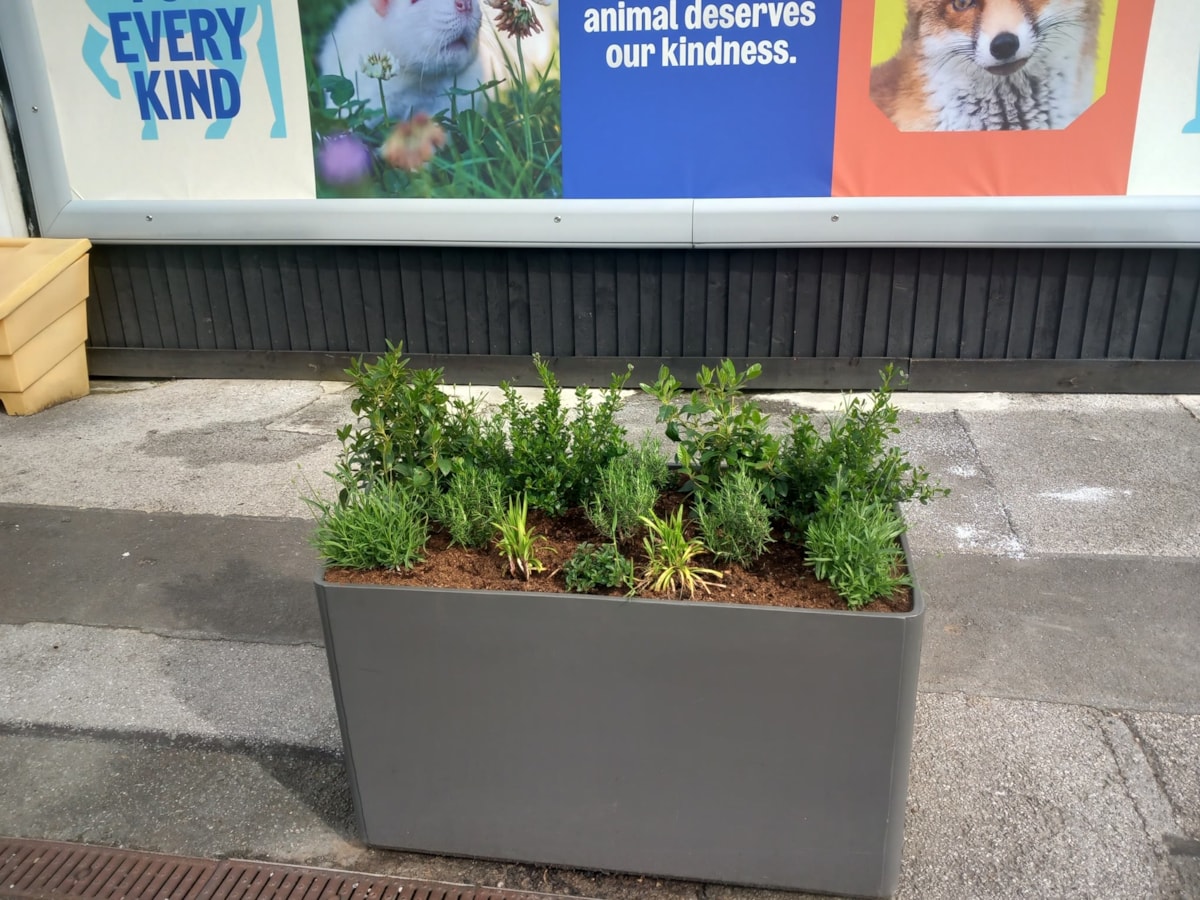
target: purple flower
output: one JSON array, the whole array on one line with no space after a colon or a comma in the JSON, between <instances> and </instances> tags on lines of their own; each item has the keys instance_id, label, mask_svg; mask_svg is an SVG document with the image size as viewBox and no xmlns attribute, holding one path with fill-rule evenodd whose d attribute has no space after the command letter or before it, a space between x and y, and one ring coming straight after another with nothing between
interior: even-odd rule
<instances>
[{"instance_id":1,"label":"purple flower","mask_svg":"<svg viewBox=\"0 0 1200 900\"><path fill-rule=\"evenodd\" d=\"M317 161L318 170L322 179L331 184L343 185L357 182L366 177L370 170L372 162L371 151L359 138L349 133L343 133L324 140L318 150Z\"/></svg>"}]
</instances>

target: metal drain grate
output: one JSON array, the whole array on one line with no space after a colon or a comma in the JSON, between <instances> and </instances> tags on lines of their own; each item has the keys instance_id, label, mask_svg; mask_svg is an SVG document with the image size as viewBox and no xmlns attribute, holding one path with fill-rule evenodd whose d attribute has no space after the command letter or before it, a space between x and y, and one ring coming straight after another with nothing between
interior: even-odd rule
<instances>
[{"instance_id":1,"label":"metal drain grate","mask_svg":"<svg viewBox=\"0 0 1200 900\"><path fill-rule=\"evenodd\" d=\"M403 878L237 860L210 860L60 842L0 838L0 898L102 898L106 900L315 900L562 900L551 895L414 881Z\"/></svg>"}]
</instances>

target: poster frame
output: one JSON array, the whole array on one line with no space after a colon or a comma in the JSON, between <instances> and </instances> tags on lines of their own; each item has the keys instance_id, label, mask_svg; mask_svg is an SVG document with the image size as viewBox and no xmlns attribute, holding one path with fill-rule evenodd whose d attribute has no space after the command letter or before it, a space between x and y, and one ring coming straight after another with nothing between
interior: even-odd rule
<instances>
[{"instance_id":1,"label":"poster frame","mask_svg":"<svg viewBox=\"0 0 1200 900\"><path fill-rule=\"evenodd\" d=\"M393 244L457 246L712 248L809 246L862 247L946 246L961 247L1200 247L1200 196L946 197L603 200L568 199L496 200L371 199L363 200L94 200L73 194L31 0L5 0L0 6L0 50L8 75L40 233L47 237L86 237L102 243Z\"/></svg>"}]
</instances>

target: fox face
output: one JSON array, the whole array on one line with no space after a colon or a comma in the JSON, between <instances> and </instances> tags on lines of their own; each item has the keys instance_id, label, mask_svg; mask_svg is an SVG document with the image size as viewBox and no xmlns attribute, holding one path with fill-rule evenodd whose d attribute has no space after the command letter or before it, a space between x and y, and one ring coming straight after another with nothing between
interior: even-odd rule
<instances>
[{"instance_id":1,"label":"fox face","mask_svg":"<svg viewBox=\"0 0 1200 900\"><path fill-rule=\"evenodd\" d=\"M909 27L914 28L922 45L923 54L931 63L947 65L972 65L993 76L1004 77L1020 71L1039 52L1052 53L1056 44L1077 40L1091 12L1098 12L1099 0L909 0Z\"/></svg>"},{"instance_id":2,"label":"fox face","mask_svg":"<svg viewBox=\"0 0 1200 900\"><path fill-rule=\"evenodd\" d=\"M872 71L871 94L874 101L901 130L1017 130L1065 128L1089 106L1092 98L1102 0L907 0L907 22L898 54Z\"/></svg>"}]
</instances>

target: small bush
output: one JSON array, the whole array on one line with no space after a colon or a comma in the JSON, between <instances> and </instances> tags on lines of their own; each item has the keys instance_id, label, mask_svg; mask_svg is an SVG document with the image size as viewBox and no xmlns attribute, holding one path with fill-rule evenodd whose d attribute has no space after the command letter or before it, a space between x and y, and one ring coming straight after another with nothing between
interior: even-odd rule
<instances>
[{"instance_id":1,"label":"small bush","mask_svg":"<svg viewBox=\"0 0 1200 900\"><path fill-rule=\"evenodd\" d=\"M466 547L484 547L496 532L495 522L503 515L503 477L494 471L477 468L469 463L453 474L445 492L436 496L433 504L434 516L446 529L453 543Z\"/></svg>"},{"instance_id":2,"label":"small bush","mask_svg":"<svg viewBox=\"0 0 1200 900\"><path fill-rule=\"evenodd\" d=\"M580 593L589 593L600 587L632 589L635 583L633 562L622 555L615 544L606 544L598 548L593 544L584 542L580 545L562 568L568 590Z\"/></svg>"},{"instance_id":3,"label":"small bush","mask_svg":"<svg viewBox=\"0 0 1200 900\"><path fill-rule=\"evenodd\" d=\"M669 461L662 449L661 442L651 434L647 433L643 435L638 444L629 447L627 455L636 461L638 468L646 473L657 490L661 491L671 486L674 478L670 468Z\"/></svg>"},{"instance_id":4,"label":"small bush","mask_svg":"<svg viewBox=\"0 0 1200 900\"><path fill-rule=\"evenodd\" d=\"M831 496L811 519L805 533L806 560L819 579L827 580L852 609L861 608L875 599L892 597L901 586L912 585L910 577L900 572L904 553L898 542L906 527L892 506L859 497Z\"/></svg>"},{"instance_id":5,"label":"small bush","mask_svg":"<svg viewBox=\"0 0 1200 900\"><path fill-rule=\"evenodd\" d=\"M762 366L756 362L740 373L732 361L725 359L714 369L702 366L696 377L698 388L690 392L686 402L682 402L682 385L664 365L655 384L641 384L642 391L660 401L657 421L665 424L665 436L678 445L676 453L681 469L688 479L683 490L715 491L724 472L741 468L762 481L768 500L773 502L775 495L775 461L780 449L780 441L768 431L769 418L754 401L744 397L745 385L762 374Z\"/></svg>"},{"instance_id":6,"label":"small bush","mask_svg":"<svg viewBox=\"0 0 1200 900\"><path fill-rule=\"evenodd\" d=\"M312 542L329 566L357 569L392 569L411 568L423 560L421 554L429 538L428 518L425 514L426 497L423 492L385 481L377 481L364 490L351 493L345 502L328 502L317 499L306 500L317 512L317 526Z\"/></svg>"},{"instance_id":7,"label":"small bush","mask_svg":"<svg viewBox=\"0 0 1200 900\"><path fill-rule=\"evenodd\" d=\"M594 526L610 540L623 541L633 537L642 527L641 518L652 513L659 494L653 470L647 467L637 455L629 454L611 460L600 472L592 499L586 506L587 515Z\"/></svg>"},{"instance_id":8,"label":"small bush","mask_svg":"<svg viewBox=\"0 0 1200 900\"><path fill-rule=\"evenodd\" d=\"M342 485L341 499L345 500L349 492L378 480L409 482L418 487L441 484L457 462L470 456L477 441L479 412L477 403L450 398L442 389L443 369L411 369L400 345L387 344L387 351L372 364L356 358L347 370L356 393L350 407L360 422L342 427L336 434L343 445L335 476Z\"/></svg>"},{"instance_id":9,"label":"small bush","mask_svg":"<svg viewBox=\"0 0 1200 900\"><path fill-rule=\"evenodd\" d=\"M530 506L556 516L580 504L593 492L599 472L609 460L625 452L624 429L614 421L622 404L620 390L630 375L615 376L596 403L584 385L576 390L578 405L572 414L562 404L562 389L546 363L535 355L534 362L544 390L542 400L531 408L508 383L501 384L505 399L498 414L506 426L511 448L507 469L510 494L525 493Z\"/></svg>"},{"instance_id":10,"label":"small bush","mask_svg":"<svg viewBox=\"0 0 1200 900\"><path fill-rule=\"evenodd\" d=\"M784 487L777 502L778 511L797 535L801 533L826 496L835 490L842 495L889 506L916 499L923 504L950 491L930 484L928 471L907 461L907 453L887 443L891 436L899 433L897 407L892 403L894 367L890 364L881 374L881 386L867 398L855 398L847 402L840 414L830 418L825 436L808 415L796 414L789 419L791 430L784 442L778 461L778 472Z\"/></svg>"},{"instance_id":11,"label":"small bush","mask_svg":"<svg viewBox=\"0 0 1200 900\"><path fill-rule=\"evenodd\" d=\"M703 494L697 499L695 511L704 542L716 558L730 560L747 567L766 550L766 545L771 542L771 513L765 501L762 484L744 471L737 470L725 475L717 489Z\"/></svg>"}]
</instances>

